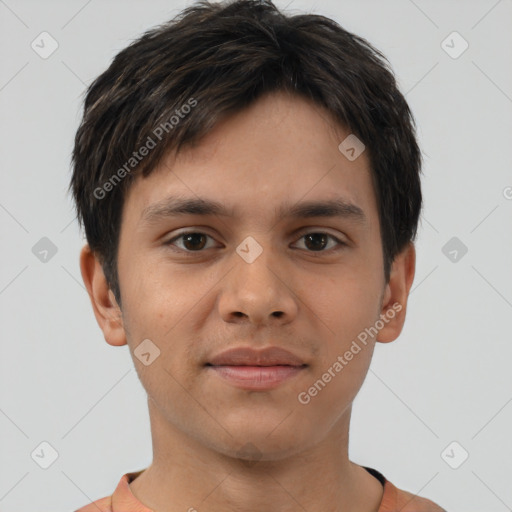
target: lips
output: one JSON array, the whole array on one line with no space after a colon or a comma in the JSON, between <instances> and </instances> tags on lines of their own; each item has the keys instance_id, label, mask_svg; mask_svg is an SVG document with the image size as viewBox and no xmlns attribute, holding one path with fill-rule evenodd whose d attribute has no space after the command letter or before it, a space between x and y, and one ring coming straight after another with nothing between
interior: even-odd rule
<instances>
[{"instance_id":1,"label":"lips","mask_svg":"<svg viewBox=\"0 0 512 512\"><path fill-rule=\"evenodd\" d=\"M269 347L264 349L258 350L248 347L236 347L223 352L212 357L206 364L206 366L265 366L282 366L303 367L307 365L301 358L283 348L277 347Z\"/></svg>"}]
</instances>

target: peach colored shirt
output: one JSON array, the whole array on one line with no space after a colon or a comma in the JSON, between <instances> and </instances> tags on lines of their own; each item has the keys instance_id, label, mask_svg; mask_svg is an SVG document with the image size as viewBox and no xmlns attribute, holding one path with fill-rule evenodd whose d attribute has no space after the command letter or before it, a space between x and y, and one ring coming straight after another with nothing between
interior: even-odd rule
<instances>
[{"instance_id":1,"label":"peach colored shirt","mask_svg":"<svg viewBox=\"0 0 512 512\"><path fill-rule=\"evenodd\" d=\"M382 484L384 488L383 496L379 507L378 512L447 512L430 500L415 495L397 488L380 473L372 468L365 467L365 469L378 479ZM154 512L153 510L143 505L132 493L129 484L145 470L140 471L124 474L121 478L113 494L110 496L97 500L75 511L76 512Z\"/></svg>"}]
</instances>

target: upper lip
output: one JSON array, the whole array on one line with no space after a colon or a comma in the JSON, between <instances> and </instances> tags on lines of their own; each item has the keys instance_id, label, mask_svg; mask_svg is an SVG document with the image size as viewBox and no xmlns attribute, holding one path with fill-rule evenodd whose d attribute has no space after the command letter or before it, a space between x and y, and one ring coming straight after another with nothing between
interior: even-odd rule
<instances>
[{"instance_id":1,"label":"upper lip","mask_svg":"<svg viewBox=\"0 0 512 512\"><path fill-rule=\"evenodd\" d=\"M206 365L221 366L227 365L236 366L274 366L278 365L301 366L307 365L297 356L285 349L278 347L269 347L264 349L258 350L248 347L235 347L220 353L211 358Z\"/></svg>"}]
</instances>

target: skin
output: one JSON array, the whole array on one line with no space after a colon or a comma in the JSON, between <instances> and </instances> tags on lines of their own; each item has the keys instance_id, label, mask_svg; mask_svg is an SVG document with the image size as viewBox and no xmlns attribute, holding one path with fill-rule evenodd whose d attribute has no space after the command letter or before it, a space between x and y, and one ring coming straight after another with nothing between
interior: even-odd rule
<instances>
[{"instance_id":1,"label":"skin","mask_svg":"<svg viewBox=\"0 0 512 512\"><path fill-rule=\"evenodd\" d=\"M350 132L334 122L327 111L306 99L279 92L267 95L245 110L222 121L196 146L168 156L148 178L137 178L124 201L118 264L122 311L109 288L99 262L86 244L80 255L81 269L97 321L108 344L119 346L128 344L140 379L147 393L153 444L153 463L129 485L141 503L160 512L197 511L326 511L377 512L384 491L379 481L348 458L348 437L352 403L367 374L376 341L386 343L398 338L405 320L407 301L415 270L415 250L412 242L395 258L389 282L385 283L378 213L366 152L350 162L337 147ZM253 392L237 388L203 368L209 357L239 344L259 348L275 345L288 349L310 365L298 375L271 390ZM162 219L150 225L141 222L142 210L175 193L217 200L236 210L233 217L191 215ZM273 210L285 202L328 199L338 195L362 208L367 219L363 224L347 218L275 219ZM298 393L308 390L367 327L371 326L397 302L402 308L307 405L297 400ZM147 367L132 353L143 339L151 339L161 354ZM250 235L264 250L256 260L248 264L235 250ZM306 233L328 233L347 243L338 250L334 240L308 244ZM188 244L180 237L170 246L165 244L185 229L210 236ZM247 442L252 444L255 455L248 453Z\"/></svg>"}]
</instances>

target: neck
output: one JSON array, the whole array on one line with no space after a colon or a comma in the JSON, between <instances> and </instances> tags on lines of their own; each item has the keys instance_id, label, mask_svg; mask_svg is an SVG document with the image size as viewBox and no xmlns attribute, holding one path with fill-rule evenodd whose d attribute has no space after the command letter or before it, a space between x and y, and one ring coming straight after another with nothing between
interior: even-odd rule
<instances>
[{"instance_id":1,"label":"neck","mask_svg":"<svg viewBox=\"0 0 512 512\"><path fill-rule=\"evenodd\" d=\"M213 446L207 446L166 420L149 399L154 458L151 465L129 485L133 494L141 503L159 512L218 510L229 512L252 512L257 509L272 512L294 512L298 510L306 510L310 512L377 512L382 498L383 488L380 482L365 470L348 459L348 433L351 409L347 409L325 438L310 446L299 449L288 455L267 453L260 453L251 461L249 456L239 457L227 455Z\"/></svg>"}]
</instances>

